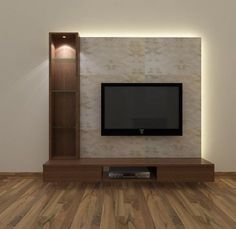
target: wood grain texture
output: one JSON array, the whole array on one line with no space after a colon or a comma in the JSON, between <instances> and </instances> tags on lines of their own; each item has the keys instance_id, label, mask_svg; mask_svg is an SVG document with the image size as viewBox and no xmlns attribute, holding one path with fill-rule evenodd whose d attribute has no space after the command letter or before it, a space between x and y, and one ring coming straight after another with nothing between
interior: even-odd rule
<instances>
[{"instance_id":1,"label":"wood grain texture","mask_svg":"<svg viewBox=\"0 0 236 229\"><path fill-rule=\"evenodd\" d=\"M52 90L74 90L78 89L76 87L76 69L75 60L73 59L58 59L50 61L52 62L52 67L51 65L52 71Z\"/></svg>"},{"instance_id":2,"label":"wood grain texture","mask_svg":"<svg viewBox=\"0 0 236 229\"><path fill-rule=\"evenodd\" d=\"M102 168L98 166L85 166L87 165L75 166L71 165L69 166L44 166L44 171L43 175L44 177L44 181L100 181L102 178Z\"/></svg>"},{"instance_id":3,"label":"wood grain texture","mask_svg":"<svg viewBox=\"0 0 236 229\"><path fill-rule=\"evenodd\" d=\"M236 176L236 172L215 172L215 176L227 176L227 177L231 176L235 177Z\"/></svg>"},{"instance_id":4,"label":"wood grain texture","mask_svg":"<svg viewBox=\"0 0 236 229\"><path fill-rule=\"evenodd\" d=\"M76 121L75 106L76 100L75 95L74 93L70 93L64 92L66 93L54 93L52 94L53 106L52 110L53 114L52 113L53 123L53 127L75 127Z\"/></svg>"},{"instance_id":5,"label":"wood grain texture","mask_svg":"<svg viewBox=\"0 0 236 229\"><path fill-rule=\"evenodd\" d=\"M78 160L66 160L62 161L50 160L45 163L45 165L55 165L62 164L66 166L67 165L91 165L110 166L162 166L174 166L178 165L187 166L198 165L205 166L212 165L212 163L202 158L81 158Z\"/></svg>"},{"instance_id":6,"label":"wood grain texture","mask_svg":"<svg viewBox=\"0 0 236 229\"><path fill-rule=\"evenodd\" d=\"M79 157L79 151L80 147L79 138L79 129L80 115L77 101L80 101L79 70L79 55L80 49L78 33L49 33L49 159L75 159Z\"/></svg>"},{"instance_id":7,"label":"wood grain texture","mask_svg":"<svg viewBox=\"0 0 236 229\"><path fill-rule=\"evenodd\" d=\"M188 228L192 229L215 228L220 228L229 229L236 228L236 177L232 176L218 176L214 183L200 183L196 184L192 183L129 183L124 182L116 183L80 183L76 182L58 183L53 183L43 182L41 177L37 176L25 177L0 175L0 228L53 228L57 229L72 228L98 228L105 229L136 228L140 229L169 228Z\"/></svg>"},{"instance_id":8,"label":"wood grain texture","mask_svg":"<svg viewBox=\"0 0 236 229\"><path fill-rule=\"evenodd\" d=\"M170 182L174 181L175 182L179 181L186 182L192 182L197 181L195 182L206 181L214 181L214 167L212 166L208 166L196 165L188 166L176 165L175 167L171 166L161 166L157 168L157 175L158 173L157 180L160 182L166 181Z\"/></svg>"},{"instance_id":9,"label":"wood grain texture","mask_svg":"<svg viewBox=\"0 0 236 229\"><path fill-rule=\"evenodd\" d=\"M44 181L58 181L62 180L77 181L87 181L118 181L108 177L108 173L106 172L101 173L104 167L119 166L119 167L132 166L148 167L152 170L150 179L148 179L150 181L166 182L181 181L195 182L206 181L214 181L214 164L211 163L201 158L129 158L102 158L104 159L99 158L87 159L82 158L78 160L51 160L47 162L43 165ZM133 181L137 181L136 179L130 179L125 182ZM85 166L87 169L86 171L82 171ZM148 181L145 178L143 181Z\"/></svg>"}]
</instances>

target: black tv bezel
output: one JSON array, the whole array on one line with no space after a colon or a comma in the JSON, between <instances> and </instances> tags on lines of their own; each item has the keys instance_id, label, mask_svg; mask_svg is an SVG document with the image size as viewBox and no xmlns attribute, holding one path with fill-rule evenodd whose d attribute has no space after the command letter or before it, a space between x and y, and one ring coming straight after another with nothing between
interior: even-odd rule
<instances>
[{"instance_id":1,"label":"black tv bezel","mask_svg":"<svg viewBox=\"0 0 236 229\"><path fill-rule=\"evenodd\" d=\"M182 83L101 83L101 135L104 136L182 136L183 134L183 100L182 102L183 94L182 96L183 87ZM179 128L177 129L141 129L144 130L138 129L107 129L104 127L105 123L105 111L104 113L105 105L105 88L108 87L119 87L117 86L122 87L145 87L154 87L177 87L179 90Z\"/></svg>"}]
</instances>

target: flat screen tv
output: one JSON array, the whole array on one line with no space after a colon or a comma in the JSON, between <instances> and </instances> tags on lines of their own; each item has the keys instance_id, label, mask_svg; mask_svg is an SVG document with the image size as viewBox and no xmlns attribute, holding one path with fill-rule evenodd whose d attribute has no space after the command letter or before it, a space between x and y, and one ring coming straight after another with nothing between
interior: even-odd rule
<instances>
[{"instance_id":1,"label":"flat screen tv","mask_svg":"<svg viewBox=\"0 0 236 229\"><path fill-rule=\"evenodd\" d=\"M113 136L117 135L119 136L138 135L142 136L149 135L155 136L160 135L182 135L182 83L101 83L101 135L106 136Z\"/></svg>"}]
</instances>

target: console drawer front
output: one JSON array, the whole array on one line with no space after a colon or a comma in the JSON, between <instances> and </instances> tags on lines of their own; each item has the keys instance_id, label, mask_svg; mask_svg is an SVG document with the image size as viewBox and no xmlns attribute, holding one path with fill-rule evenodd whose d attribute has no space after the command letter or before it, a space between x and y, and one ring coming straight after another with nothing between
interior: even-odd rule
<instances>
[{"instance_id":1,"label":"console drawer front","mask_svg":"<svg viewBox=\"0 0 236 229\"><path fill-rule=\"evenodd\" d=\"M47 181L84 181L82 182L91 181L101 181L102 177L102 167L100 166L70 166L56 165L54 166L49 166L51 167L45 166L44 169L44 180Z\"/></svg>"},{"instance_id":2,"label":"console drawer front","mask_svg":"<svg viewBox=\"0 0 236 229\"><path fill-rule=\"evenodd\" d=\"M187 166L183 166L179 165L181 166L161 166L157 168L157 181L164 182L179 182L177 181L189 182L214 181L214 166L212 165L203 166L195 165Z\"/></svg>"}]
</instances>

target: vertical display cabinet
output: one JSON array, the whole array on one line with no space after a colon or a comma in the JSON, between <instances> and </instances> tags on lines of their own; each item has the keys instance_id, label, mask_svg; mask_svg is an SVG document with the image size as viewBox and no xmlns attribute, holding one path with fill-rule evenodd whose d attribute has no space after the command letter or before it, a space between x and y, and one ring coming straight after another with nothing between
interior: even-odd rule
<instances>
[{"instance_id":1,"label":"vertical display cabinet","mask_svg":"<svg viewBox=\"0 0 236 229\"><path fill-rule=\"evenodd\" d=\"M50 137L49 148L49 160L60 159L79 159L79 150L80 146L79 139L79 110L80 108L79 97L79 38L78 33L50 33L49 36L49 100L49 133Z\"/></svg>"}]
</instances>

